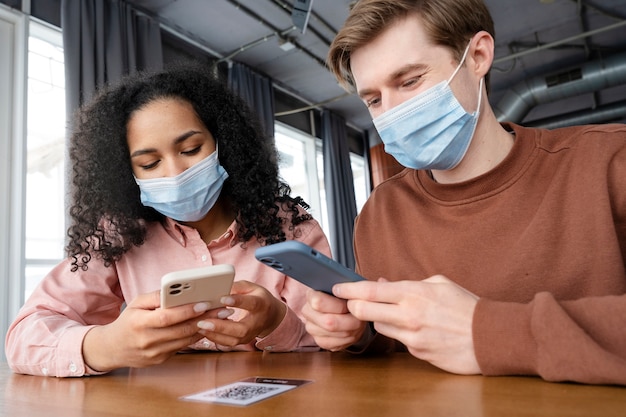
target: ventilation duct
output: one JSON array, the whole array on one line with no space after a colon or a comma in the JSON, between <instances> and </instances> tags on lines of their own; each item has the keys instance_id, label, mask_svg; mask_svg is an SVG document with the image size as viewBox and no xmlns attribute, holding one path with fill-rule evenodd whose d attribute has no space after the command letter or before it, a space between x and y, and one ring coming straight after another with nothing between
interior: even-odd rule
<instances>
[{"instance_id":1,"label":"ventilation duct","mask_svg":"<svg viewBox=\"0 0 626 417\"><path fill-rule=\"evenodd\" d=\"M623 123L626 119L626 101L621 101L591 109L583 110L557 116L525 122L524 125L530 127L539 127L551 129L575 125L592 124L606 123L610 122Z\"/></svg>"},{"instance_id":2,"label":"ventilation duct","mask_svg":"<svg viewBox=\"0 0 626 417\"><path fill-rule=\"evenodd\" d=\"M588 62L580 67L550 76L538 76L521 82L508 91L494 108L494 113L499 121L508 121L516 123L520 123L532 108L538 105L604 89L626 83L626 53L621 53L602 60Z\"/></svg>"}]
</instances>

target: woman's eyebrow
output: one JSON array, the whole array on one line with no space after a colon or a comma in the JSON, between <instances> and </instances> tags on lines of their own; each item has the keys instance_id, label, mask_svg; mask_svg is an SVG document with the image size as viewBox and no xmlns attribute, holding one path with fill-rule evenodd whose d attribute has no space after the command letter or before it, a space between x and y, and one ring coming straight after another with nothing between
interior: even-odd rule
<instances>
[{"instance_id":1,"label":"woman's eyebrow","mask_svg":"<svg viewBox=\"0 0 626 417\"><path fill-rule=\"evenodd\" d=\"M191 130L186 132L175 138L174 143L176 145L182 143L190 137L196 134L200 133L199 131ZM133 152L130 156L132 158L143 155L152 153L157 152L157 148L147 148L145 149L140 149Z\"/></svg>"},{"instance_id":2,"label":"woman's eyebrow","mask_svg":"<svg viewBox=\"0 0 626 417\"><path fill-rule=\"evenodd\" d=\"M191 130L181 135L175 139L174 144L179 144L187 139L193 135L201 133L200 131Z\"/></svg>"}]
</instances>

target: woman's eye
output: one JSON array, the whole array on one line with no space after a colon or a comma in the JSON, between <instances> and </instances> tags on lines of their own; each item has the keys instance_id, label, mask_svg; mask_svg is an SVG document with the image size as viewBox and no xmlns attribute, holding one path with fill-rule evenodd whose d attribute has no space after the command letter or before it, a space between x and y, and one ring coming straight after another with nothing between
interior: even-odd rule
<instances>
[{"instance_id":1,"label":"woman's eye","mask_svg":"<svg viewBox=\"0 0 626 417\"><path fill-rule=\"evenodd\" d=\"M149 170L155 168L160 161L158 160L148 164L140 165L140 168L144 170Z\"/></svg>"},{"instance_id":2,"label":"woman's eye","mask_svg":"<svg viewBox=\"0 0 626 417\"><path fill-rule=\"evenodd\" d=\"M185 155L194 155L200 152L200 151L202 147L200 146L197 147L187 151L182 151L181 153Z\"/></svg>"}]
</instances>

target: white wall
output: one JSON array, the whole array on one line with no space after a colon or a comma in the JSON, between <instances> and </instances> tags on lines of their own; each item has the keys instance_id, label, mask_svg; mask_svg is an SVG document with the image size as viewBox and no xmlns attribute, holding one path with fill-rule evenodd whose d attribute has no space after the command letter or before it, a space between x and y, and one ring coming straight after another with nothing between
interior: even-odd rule
<instances>
[{"instance_id":1,"label":"white wall","mask_svg":"<svg viewBox=\"0 0 626 417\"><path fill-rule=\"evenodd\" d=\"M23 302L24 244L22 238L24 231L24 215L25 195L24 191L25 171L25 143L26 87L27 17L0 4L0 328L2 337L0 347L1 354L0 360L5 360L4 347L4 338L8 327Z\"/></svg>"}]
</instances>

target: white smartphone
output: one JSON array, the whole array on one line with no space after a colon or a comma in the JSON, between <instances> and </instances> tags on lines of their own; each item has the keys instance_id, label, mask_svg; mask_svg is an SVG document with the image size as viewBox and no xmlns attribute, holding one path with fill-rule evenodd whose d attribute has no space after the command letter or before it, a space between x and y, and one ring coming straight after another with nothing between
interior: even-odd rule
<instances>
[{"instance_id":1,"label":"white smartphone","mask_svg":"<svg viewBox=\"0 0 626 417\"><path fill-rule=\"evenodd\" d=\"M168 308L185 304L203 302L210 302L211 309L223 306L220 302L220 297L230 294L231 289L235 274L235 270L233 266L228 264L219 264L206 267L196 268L171 272L164 275L161 280L161 308Z\"/></svg>"},{"instance_id":2,"label":"white smartphone","mask_svg":"<svg viewBox=\"0 0 626 417\"><path fill-rule=\"evenodd\" d=\"M290 240L258 248L255 252L255 257L261 262L295 279L316 290L332 294L332 288L334 284L344 282L355 282L365 279L361 276L338 262L326 256L302 242Z\"/></svg>"}]
</instances>

